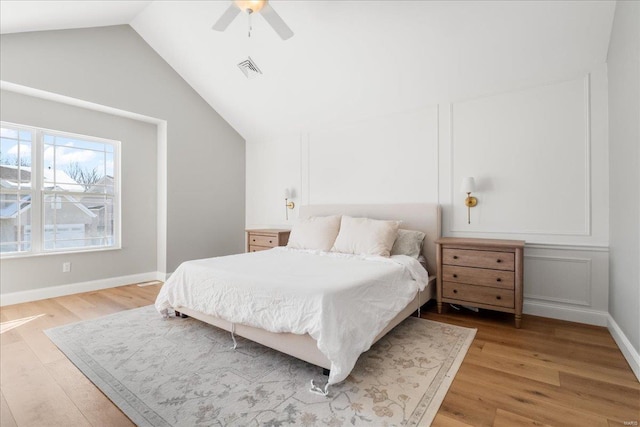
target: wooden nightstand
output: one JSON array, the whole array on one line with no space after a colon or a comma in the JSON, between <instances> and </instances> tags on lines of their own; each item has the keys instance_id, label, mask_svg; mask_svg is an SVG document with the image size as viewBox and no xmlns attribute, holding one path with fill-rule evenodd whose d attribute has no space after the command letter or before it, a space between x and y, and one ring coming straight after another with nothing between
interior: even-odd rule
<instances>
[{"instance_id":1,"label":"wooden nightstand","mask_svg":"<svg viewBox=\"0 0 640 427\"><path fill-rule=\"evenodd\" d=\"M445 238L436 239L437 249L437 310L441 314L443 302L470 306L515 314L515 326L520 329L523 303L523 255L524 241L468 238Z\"/></svg>"},{"instance_id":2,"label":"wooden nightstand","mask_svg":"<svg viewBox=\"0 0 640 427\"><path fill-rule=\"evenodd\" d=\"M270 249L277 246L285 246L289 240L290 230L280 229L247 229L247 252L253 252Z\"/></svg>"}]
</instances>

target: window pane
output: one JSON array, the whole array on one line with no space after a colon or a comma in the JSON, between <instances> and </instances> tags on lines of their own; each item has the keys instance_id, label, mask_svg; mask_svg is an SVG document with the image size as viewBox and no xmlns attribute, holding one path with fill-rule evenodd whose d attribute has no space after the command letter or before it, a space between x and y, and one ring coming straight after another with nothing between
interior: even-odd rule
<instances>
[{"instance_id":1,"label":"window pane","mask_svg":"<svg viewBox=\"0 0 640 427\"><path fill-rule=\"evenodd\" d=\"M0 123L0 177L2 181L0 187L0 253L14 252L94 248L114 246L118 224L114 223L119 216L118 212L114 212L116 191L121 186L115 180L115 163L119 161L117 157L116 143L71 135L7 123ZM42 165L42 182L34 183L31 167L37 159ZM42 214L42 225L37 221L38 228L32 229L32 202L38 206L38 218ZM32 235L36 237L37 246L33 247ZM34 188L43 189L32 193ZM42 159L36 158L41 152Z\"/></svg>"},{"instance_id":2,"label":"window pane","mask_svg":"<svg viewBox=\"0 0 640 427\"><path fill-rule=\"evenodd\" d=\"M20 247L21 243L30 242L31 238L30 232L31 220L31 196L23 194L0 194L0 243L2 246L2 252L18 252L26 249Z\"/></svg>"},{"instance_id":3,"label":"window pane","mask_svg":"<svg viewBox=\"0 0 640 427\"><path fill-rule=\"evenodd\" d=\"M113 232L114 228L113 219L113 200L107 197L91 196L80 198L68 195L48 194L44 199L45 226L44 235L45 249L64 249L109 246L114 244Z\"/></svg>"},{"instance_id":4,"label":"window pane","mask_svg":"<svg viewBox=\"0 0 640 427\"><path fill-rule=\"evenodd\" d=\"M102 142L90 141L75 138L71 137L67 137L59 135L54 135L53 143L58 146L62 146L72 148L76 148L86 150L91 150L99 152L104 152L106 144Z\"/></svg>"},{"instance_id":5,"label":"window pane","mask_svg":"<svg viewBox=\"0 0 640 427\"><path fill-rule=\"evenodd\" d=\"M112 153L107 153L105 157L105 173L106 177L110 179L110 183L107 183L108 187L110 185L112 190L108 191L111 194L113 194L113 188L114 168L115 165L114 160L114 154Z\"/></svg>"},{"instance_id":6,"label":"window pane","mask_svg":"<svg viewBox=\"0 0 640 427\"><path fill-rule=\"evenodd\" d=\"M114 228L113 219L113 199L106 197L99 198L97 197L84 197L83 202L84 206L96 215L94 220L87 229L87 237L95 239L107 239L106 241L100 240L101 243L97 243L97 240L95 244L104 244L110 245L113 244L113 232Z\"/></svg>"},{"instance_id":7,"label":"window pane","mask_svg":"<svg viewBox=\"0 0 640 427\"><path fill-rule=\"evenodd\" d=\"M1 132L4 137L0 138L0 178L4 180L3 186L11 188L30 188L31 184L31 135L31 131L24 131L18 132L12 129L2 128ZM26 139L21 139L23 135Z\"/></svg>"},{"instance_id":8,"label":"window pane","mask_svg":"<svg viewBox=\"0 0 640 427\"><path fill-rule=\"evenodd\" d=\"M44 145L43 175L46 188L58 191L93 192L113 194L114 162L113 146L111 144L91 141L87 141L59 136L52 136L47 140L52 143Z\"/></svg>"},{"instance_id":9,"label":"window pane","mask_svg":"<svg viewBox=\"0 0 640 427\"><path fill-rule=\"evenodd\" d=\"M0 129L0 137L5 138L19 139L18 138L18 133L16 130L3 127L1 128Z\"/></svg>"},{"instance_id":10,"label":"window pane","mask_svg":"<svg viewBox=\"0 0 640 427\"><path fill-rule=\"evenodd\" d=\"M23 130L19 131L19 139L23 140L24 141L30 141L32 140L32 136L31 131L28 131Z\"/></svg>"}]
</instances>

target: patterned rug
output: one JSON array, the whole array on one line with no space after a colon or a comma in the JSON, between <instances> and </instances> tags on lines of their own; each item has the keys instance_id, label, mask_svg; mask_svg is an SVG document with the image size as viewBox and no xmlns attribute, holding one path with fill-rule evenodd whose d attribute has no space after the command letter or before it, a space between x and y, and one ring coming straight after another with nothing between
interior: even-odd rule
<instances>
[{"instance_id":1,"label":"patterned rug","mask_svg":"<svg viewBox=\"0 0 640 427\"><path fill-rule=\"evenodd\" d=\"M191 318L183 319L172 317L164 321L152 305L91 320L47 330L46 334L90 380L139 426L349 426L368 425L381 426L430 425L475 335L475 330L412 317L407 319L360 357L355 368L347 380L331 387L329 398L309 392L310 379L323 385L328 377L322 375L322 369L240 337L236 351L231 349L232 341L229 333Z\"/></svg>"}]
</instances>

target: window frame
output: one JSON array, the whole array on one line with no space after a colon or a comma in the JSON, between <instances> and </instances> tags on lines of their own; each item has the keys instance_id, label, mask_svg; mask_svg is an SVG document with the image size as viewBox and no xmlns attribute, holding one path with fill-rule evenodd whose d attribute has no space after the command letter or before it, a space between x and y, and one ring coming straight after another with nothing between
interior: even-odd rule
<instances>
[{"instance_id":1,"label":"window frame","mask_svg":"<svg viewBox=\"0 0 640 427\"><path fill-rule=\"evenodd\" d=\"M96 252L118 250L122 249L121 240L122 209L121 200L121 141L27 125L4 121L0 121L0 126L17 130L26 130L32 132L31 151L31 188L28 192L31 196L31 238L29 251L15 252L0 252L0 259L32 257L51 255ZM113 244L108 246L98 246L45 249L45 198L53 194L57 197L62 197L82 194L87 195L87 193L68 191L45 190L44 173L43 174L45 145L44 134L111 145L113 149L113 194L108 196L113 200ZM14 191L2 189L3 194L12 194L27 193L20 189Z\"/></svg>"}]
</instances>

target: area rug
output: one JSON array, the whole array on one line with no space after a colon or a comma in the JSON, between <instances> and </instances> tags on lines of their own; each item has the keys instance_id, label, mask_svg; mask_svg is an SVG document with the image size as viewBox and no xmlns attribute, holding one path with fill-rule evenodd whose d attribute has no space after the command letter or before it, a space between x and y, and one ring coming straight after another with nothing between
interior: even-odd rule
<instances>
[{"instance_id":1,"label":"area rug","mask_svg":"<svg viewBox=\"0 0 640 427\"><path fill-rule=\"evenodd\" d=\"M431 423L475 335L475 330L412 317L404 321L360 357L356 366L347 380L331 387L329 396L325 397L309 392L310 381L326 384L322 369L245 339L238 339L237 350L232 350L231 334L193 319L161 318L152 305L44 331L75 365L138 426L346 426L370 425L377 426L426 426Z\"/></svg>"}]
</instances>

